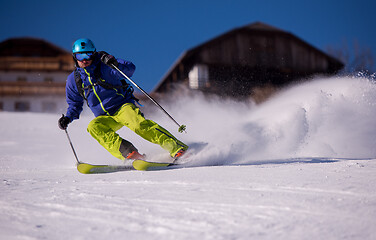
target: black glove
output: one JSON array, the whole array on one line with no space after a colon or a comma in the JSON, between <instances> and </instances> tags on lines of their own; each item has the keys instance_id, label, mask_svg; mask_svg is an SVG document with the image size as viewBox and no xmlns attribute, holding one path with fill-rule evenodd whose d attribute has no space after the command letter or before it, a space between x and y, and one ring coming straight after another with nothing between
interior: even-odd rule
<instances>
[{"instance_id":1,"label":"black glove","mask_svg":"<svg viewBox=\"0 0 376 240\"><path fill-rule=\"evenodd\" d=\"M67 117L63 115L58 121L58 125L60 129L65 130L66 130L69 123L70 123L70 119Z\"/></svg>"},{"instance_id":2,"label":"black glove","mask_svg":"<svg viewBox=\"0 0 376 240\"><path fill-rule=\"evenodd\" d=\"M112 65L112 64L116 66L117 67L118 67L118 63L115 57L111 55L104 51L102 51L98 53L102 56L100 58L102 62L109 66L113 68Z\"/></svg>"}]
</instances>

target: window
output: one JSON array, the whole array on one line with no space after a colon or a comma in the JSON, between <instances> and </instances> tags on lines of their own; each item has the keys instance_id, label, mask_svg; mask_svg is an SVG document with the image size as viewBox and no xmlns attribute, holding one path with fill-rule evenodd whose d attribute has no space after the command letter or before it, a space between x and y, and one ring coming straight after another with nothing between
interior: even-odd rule
<instances>
[{"instance_id":1,"label":"window","mask_svg":"<svg viewBox=\"0 0 376 240\"><path fill-rule=\"evenodd\" d=\"M21 101L19 102L15 102L15 111L21 111L19 112L28 111L30 110L30 103L28 102Z\"/></svg>"},{"instance_id":2,"label":"window","mask_svg":"<svg viewBox=\"0 0 376 240\"><path fill-rule=\"evenodd\" d=\"M209 70L207 66L205 65L199 64L201 65L196 65L190 70L189 75L189 85L191 89L203 89L208 86L209 82Z\"/></svg>"},{"instance_id":3,"label":"window","mask_svg":"<svg viewBox=\"0 0 376 240\"><path fill-rule=\"evenodd\" d=\"M53 78L51 77L45 77L44 80L44 82L48 83L52 83L53 82Z\"/></svg>"},{"instance_id":4,"label":"window","mask_svg":"<svg viewBox=\"0 0 376 240\"><path fill-rule=\"evenodd\" d=\"M43 102L42 105L42 111L45 112L55 112L57 108L57 106L55 102Z\"/></svg>"},{"instance_id":5,"label":"window","mask_svg":"<svg viewBox=\"0 0 376 240\"><path fill-rule=\"evenodd\" d=\"M17 76L17 81L20 82L26 82L27 80L25 76L19 76L18 78Z\"/></svg>"}]
</instances>

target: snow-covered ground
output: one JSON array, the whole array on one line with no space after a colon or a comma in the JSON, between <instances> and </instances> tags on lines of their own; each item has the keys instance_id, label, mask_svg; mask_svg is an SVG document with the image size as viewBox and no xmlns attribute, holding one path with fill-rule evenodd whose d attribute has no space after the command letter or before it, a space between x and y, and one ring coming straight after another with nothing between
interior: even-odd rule
<instances>
[{"instance_id":1,"label":"snow-covered ground","mask_svg":"<svg viewBox=\"0 0 376 240\"><path fill-rule=\"evenodd\" d=\"M316 80L287 89L262 105L255 106L250 103L240 103L222 100L206 100L199 95L179 99L172 105L162 104L178 121L187 125L187 134L179 134L175 125L158 110L149 117L167 128L182 140L189 143L200 142L209 143L205 149L193 158L186 168L160 171L142 172L137 171L90 175L81 175L75 168L75 160L66 136L56 125L60 114L0 113L0 239L352 239L376 239L375 221L376 217L376 85L365 78L336 77ZM93 140L86 131L86 126L93 117L88 111L81 118L70 125L68 130L80 160L84 162L103 164L120 164L119 160L112 157ZM158 147L146 142L124 127L119 133L135 144L144 153L155 156L167 155Z\"/></svg>"}]
</instances>

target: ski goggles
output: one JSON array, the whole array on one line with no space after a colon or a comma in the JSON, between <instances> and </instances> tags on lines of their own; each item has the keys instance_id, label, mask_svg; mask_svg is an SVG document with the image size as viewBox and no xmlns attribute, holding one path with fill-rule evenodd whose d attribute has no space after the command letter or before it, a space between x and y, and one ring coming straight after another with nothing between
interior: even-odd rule
<instances>
[{"instance_id":1,"label":"ski goggles","mask_svg":"<svg viewBox=\"0 0 376 240\"><path fill-rule=\"evenodd\" d=\"M74 58L79 61L88 60L92 60L94 56L94 52L85 52L83 53L76 53L74 54Z\"/></svg>"}]
</instances>

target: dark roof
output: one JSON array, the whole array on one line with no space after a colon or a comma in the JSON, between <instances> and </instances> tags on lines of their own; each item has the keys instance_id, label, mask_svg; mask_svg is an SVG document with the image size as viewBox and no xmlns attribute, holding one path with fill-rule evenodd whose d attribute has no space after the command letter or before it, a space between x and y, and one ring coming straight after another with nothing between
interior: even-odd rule
<instances>
[{"instance_id":1,"label":"dark roof","mask_svg":"<svg viewBox=\"0 0 376 240\"><path fill-rule=\"evenodd\" d=\"M21 38L11 38L4 41L0 43L0 57L12 56L17 57L55 57L61 55L66 55L71 53L61 48L42 39L27 37L23 37Z\"/></svg>"},{"instance_id":2,"label":"dark roof","mask_svg":"<svg viewBox=\"0 0 376 240\"><path fill-rule=\"evenodd\" d=\"M251 24L236 28L222 34L214 38L186 51L187 55L188 56L189 56L195 52L200 50L208 45L221 40L226 37L231 36L243 31L248 33L251 32L263 32L283 34L300 42L306 46L310 48L312 48L319 52L320 52L325 55L327 55L327 54L316 48L311 45L293 34L287 31L282 30L273 26L260 22L256 22Z\"/></svg>"},{"instance_id":3,"label":"dark roof","mask_svg":"<svg viewBox=\"0 0 376 240\"><path fill-rule=\"evenodd\" d=\"M154 88L152 91L153 93L160 86L168 75L173 71L177 64L179 64L184 58L188 57L197 51L209 44L220 39L226 35L230 35L244 29L260 31L286 32L270 25L260 22L254 22L254 23L241 27L233 29L218 36L199 45L187 50L183 52L168 70L163 76L158 83Z\"/></svg>"},{"instance_id":4,"label":"dark roof","mask_svg":"<svg viewBox=\"0 0 376 240\"><path fill-rule=\"evenodd\" d=\"M255 30L262 30L271 31L275 31L286 32L282 30L273 26L260 22L256 22L251 24L250 24L240 28L243 28Z\"/></svg>"},{"instance_id":5,"label":"dark roof","mask_svg":"<svg viewBox=\"0 0 376 240\"><path fill-rule=\"evenodd\" d=\"M259 32L276 33L284 35L289 38L294 39L298 41L307 47L313 49L329 58L333 61L340 66L344 65L336 59L333 58L322 51L314 47L298 37L291 33L261 22L254 22L254 23L233 29L220 35L213 38L199 45L187 50L183 52L168 70L163 76L155 87L152 91L154 92L164 81L176 67L180 62L189 57L200 51L207 46L210 45L227 37L229 37L243 31L248 32Z\"/></svg>"}]
</instances>

